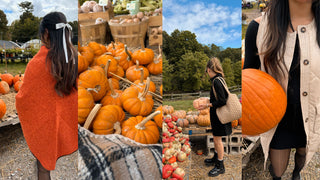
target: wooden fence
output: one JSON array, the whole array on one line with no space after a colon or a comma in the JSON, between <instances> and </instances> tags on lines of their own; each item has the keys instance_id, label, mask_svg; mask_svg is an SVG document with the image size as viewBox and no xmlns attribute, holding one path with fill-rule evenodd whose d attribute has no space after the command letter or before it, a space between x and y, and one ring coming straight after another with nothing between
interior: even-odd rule
<instances>
[{"instance_id":1,"label":"wooden fence","mask_svg":"<svg viewBox=\"0 0 320 180\"><path fill-rule=\"evenodd\" d=\"M174 93L168 94L163 94L163 99L167 101L184 100L190 100L195 99L201 97L210 97L210 91L198 91L200 92L189 93L173 94ZM229 88L229 90L231 93L236 92L240 92L241 90L241 85L236 85L238 86L233 86Z\"/></svg>"}]
</instances>

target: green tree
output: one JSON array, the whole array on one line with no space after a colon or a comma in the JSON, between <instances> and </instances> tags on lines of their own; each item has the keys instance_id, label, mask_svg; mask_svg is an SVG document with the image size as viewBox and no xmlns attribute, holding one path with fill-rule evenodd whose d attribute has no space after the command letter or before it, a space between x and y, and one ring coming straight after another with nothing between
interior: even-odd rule
<instances>
[{"instance_id":1,"label":"green tree","mask_svg":"<svg viewBox=\"0 0 320 180\"><path fill-rule=\"evenodd\" d=\"M0 32L1 40L6 39L8 39L5 37L9 37L7 35L8 30L7 23L8 25L8 21L5 13L1 10L0 11Z\"/></svg>"},{"instance_id":2,"label":"green tree","mask_svg":"<svg viewBox=\"0 0 320 180\"><path fill-rule=\"evenodd\" d=\"M173 70L173 66L169 64L168 60L167 59L163 53L162 58L163 66L162 81L163 87L163 91L171 91L173 88L172 82L173 74L172 75Z\"/></svg>"},{"instance_id":3,"label":"green tree","mask_svg":"<svg viewBox=\"0 0 320 180\"><path fill-rule=\"evenodd\" d=\"M24 14L20 15L20 20L23 24L24 22L24 21L30 18L32 20L34 20L35 16L32 14L34 9L34 8L31 2L27 1L25 1L18 4L19 8L20 6L20 11Z\"/></svg>"},{"instance_id":4,"label":"green tree","mask_svg":"<svg viewBox=\"0 0 320 180\"><path fill-rule=\"evenodd\" d=\"M234 81L236 85L241 85L241 71L242 73L241 68L242 62L240 61L238 61L232 65L234 67L232 67L234 75Z\"/></svg>"},{"instance_id":5,"label":"green tree","mask_svg":"<svg viewBox=\"0 0 320 180\"><path fill-rule=\"evenodd\" d=\"M230 87L235 85L234 78L234 74L233 72L231 59L227 58L226 57L222 63L222 65L225 77L225 80L228 86Z\"/></svg>"},{"instance_id":6,"label":"green tree","mask_svg":"<svg viewBox=\"0 0 320 180\"><path fill-rule=\"evenodd\" d=\"M77 44L78 40L78 21L75 21L71 22L67 22L71 25L72 29L72 34L73 34L72 38L72 42L75 46Z\"/></svg>"}]
</instances>

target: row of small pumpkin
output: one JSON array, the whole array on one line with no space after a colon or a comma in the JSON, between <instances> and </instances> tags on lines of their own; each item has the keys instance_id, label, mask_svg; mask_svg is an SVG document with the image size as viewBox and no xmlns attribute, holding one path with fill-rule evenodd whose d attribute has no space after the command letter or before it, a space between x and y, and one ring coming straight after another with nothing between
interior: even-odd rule
<instances>
[{"instance_id":1,"label":"row of small pumpkin","mask_svg":"<svg viewBox=\"0 0 320 180\"><path fill-rule=\"evenodd\" d=\"M12 87L13 86L16 92L18 92L23 82L23 79L24 75L20 73L20 74L13 76L12 74L8 73L3 73L5 74L0 74L0 95L4 94L8 94L10 91L10 87Z\"/></svg>"},{"instance_id":2,"label":"row of small pumpkin","mask_svg":"<svg viewBox=\"0 0 320 180\"><path fill-rule=\"evenodd\" d=\"M121 134L141 143L154 143L158 142L160 135L158 127L162 127L161 111L157 111L151 114L154 104L153 98L147 91L155 92L156 88L154 84L150 81L148 69L138 64L148 64L150 70L154 75L162 72L162 62L156 63L156 74L151 67L154 56L152 49L140 49L138 55L140 61L136 61L135 65L131 59L131 53L124 44L117 42L105 46L91 41L87 46L79 48L78 61L79 82L78 99L78 123L83 125L95 105L101 103L102 107L97 113L95 117L88 127L96 134L105 134L120 133L119 127L123 128ZM137 84L129 87L123 91L119 90L120 86L119 81L122 77L126 77L126 79ZM124 120L125 116L124 110L132 116L128 120ZM156 61L160 60L160 57L155 60ZM155 122L149 120L153 118Z\"/></svg>"}]
</instances>

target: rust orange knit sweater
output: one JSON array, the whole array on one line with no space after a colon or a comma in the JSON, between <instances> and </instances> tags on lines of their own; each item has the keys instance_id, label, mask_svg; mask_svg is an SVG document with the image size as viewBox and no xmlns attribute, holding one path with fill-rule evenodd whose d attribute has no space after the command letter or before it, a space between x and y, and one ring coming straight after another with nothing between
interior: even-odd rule
<instances>
[{"instance_id":1,"label":"rust orange knit sweater","mask_svg":"<svg viewBox=\"0 0 320 180\"><path fill-rule=\"evenodd\" d=\"M22 87L16 96L16 107L22 128L23 133L30 150L47 170L54 170L57 159L64 155L70 154L78 149L77 118L77 91L73 91L73 93L68 96L62 97L58 96L54 89L55 80L50 73L50 63L46 63L46 57L48 53L48 49L43 45L40 50L28 64L26 69Z\"/></svg>"}]
</instances>

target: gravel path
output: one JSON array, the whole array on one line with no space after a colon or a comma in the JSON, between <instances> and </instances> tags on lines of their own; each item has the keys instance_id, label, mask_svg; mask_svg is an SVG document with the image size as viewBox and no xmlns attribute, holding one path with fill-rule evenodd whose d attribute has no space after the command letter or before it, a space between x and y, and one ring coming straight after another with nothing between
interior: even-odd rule
<instances>
[{"instance_id":1,"label":"gravel path","mask_svg":"<svg viewBox=\"0 0 320 180\"><path fill-rule=\"evenodd\" d=\"M30 151L27 145L22 133L21 127L18 123L18 125L2 127L0 129L0 179L32 180L37 178L36 160ZM64 179L69 180L77 179L77 158L78 153L74 152L73 154L66 156L62 157L57 161L56 170L51 172L51 178L54 180L60 180Z\"/></svg>"}]
</instances>

